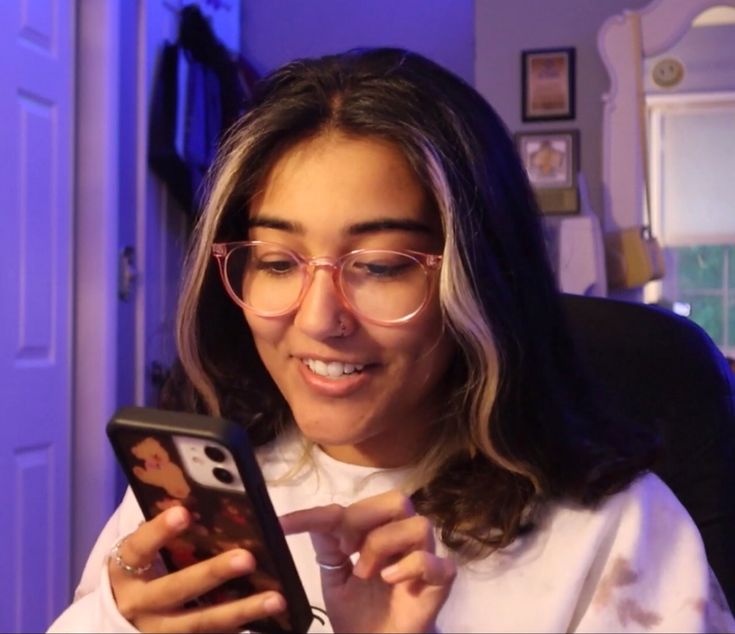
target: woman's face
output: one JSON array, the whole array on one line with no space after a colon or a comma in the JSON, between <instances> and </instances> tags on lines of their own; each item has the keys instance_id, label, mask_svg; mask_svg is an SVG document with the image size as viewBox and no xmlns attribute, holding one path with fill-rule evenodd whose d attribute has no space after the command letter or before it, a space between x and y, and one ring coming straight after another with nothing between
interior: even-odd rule
<instances>
[{"instance_id":1,"label":"woman's face","mask_svg":"<svg viewBox=\"0 0 735 634\"><path fill-rule=\"evenodd\" d=\"M285 398L302 433L335 458L350 463L388 467L404 465L419 454L430 441L429 425L446 396L439 385L446 373L455 346L443 329L436 285L427 308L408 323L383 327L363 320L342 304L329 269L318 269L299 308L288 316L268 319L245 312L260 357ZM307 257L336 257L356 249L371 248L441 253L443 239L438 216L402 154L394 145L378 139L349 137L333 132L302 142L284 154L275 164L250 208L250 239L279 243ZM313 368L316 361L364 367L361 371L325 377Z\"/></svg>"}]
</instances>

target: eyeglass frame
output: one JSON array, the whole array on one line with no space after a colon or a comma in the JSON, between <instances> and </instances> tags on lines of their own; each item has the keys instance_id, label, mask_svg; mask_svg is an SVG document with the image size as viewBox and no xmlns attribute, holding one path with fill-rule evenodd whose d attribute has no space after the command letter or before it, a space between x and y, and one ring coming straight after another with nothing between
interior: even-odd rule
<instances>
[{"instance_id":1,"label":"eyeglass frame","mask_svg":"<svg viewBox=\"0 0 735 634\"><path fill-rule=\"evenodd\" d=\"M331 269L331 273L333 284L342 305L361 319L378 325L389 326L404 324L419 315L427 306L431 298L431 292L435 285L435 274L439 269L444 256L412 250L376 249L357 249L336 257L321 256L317 257L307 257L277 242L255 241L214 242L211 247L212 255L217 262L221 280L230 298L243 309L263 318L278 318L286 316L298 310L313 281L314 275L317 269ZM378 320L364 315L351 305L342 287L341 278L344 262L357 255L376 252L397 254L410 257L418 262L429 279L429 284L424 299L418 308L408 315L394 320ZM292 255L298 263L304 279L301 290L297 298L289 308L276 313L263 313L244 303L232 287L226 273L227 258L237 248L254 246L269 245L277 247Z\"/></svg>"}]
</instances>

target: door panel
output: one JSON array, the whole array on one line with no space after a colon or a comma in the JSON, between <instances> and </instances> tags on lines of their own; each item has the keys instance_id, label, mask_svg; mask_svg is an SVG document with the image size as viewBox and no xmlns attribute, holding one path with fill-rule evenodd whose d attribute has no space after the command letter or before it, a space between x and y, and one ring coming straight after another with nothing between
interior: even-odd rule
<instances>
[{"instance_id":1,"label":"door panel","mask_svg":"<svg viewBox=\"0 0 735 634\"><path fill-rule=\"evenodd\" d=\"M4 419L0 427L0 503L5 519L0 525L0 571L0 631L43 631L69 600L69 542L71 391L72 204L73 146L73 48L74 20L73 3L9 0L0 7L0 55L3 81L0 85L0 129L3 135L0 156L0 204L2 223L0 234L0 405Z\"/></svg>"}]
</instances>

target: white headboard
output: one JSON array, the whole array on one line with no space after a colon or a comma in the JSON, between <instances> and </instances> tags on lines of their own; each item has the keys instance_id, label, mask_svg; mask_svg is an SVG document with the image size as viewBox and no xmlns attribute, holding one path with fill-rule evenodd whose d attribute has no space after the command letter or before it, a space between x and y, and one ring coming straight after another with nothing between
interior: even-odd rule
<instances>
[{"instance_id":1,"label":"white headboard","mask_svg":"<svg viewBox=\"0 0 735 634\"><path fill-rule=\"evenodd\" d=\"M636 74L642 70L642 60L635 58L634 32L632 16L634 12L626 9L622 14L613 16L604 22L598 34L598 49L610 77L610 91L604 95L603 134L603 231L639 225L643 222L642 164L639 142L638 104ZM714 6L727 6L735 8L735 0L655 0L638 12L641 22L643 57L659 55L678 41L690 27L693 19L703 11Z\"/></svg>"}]
</instances>

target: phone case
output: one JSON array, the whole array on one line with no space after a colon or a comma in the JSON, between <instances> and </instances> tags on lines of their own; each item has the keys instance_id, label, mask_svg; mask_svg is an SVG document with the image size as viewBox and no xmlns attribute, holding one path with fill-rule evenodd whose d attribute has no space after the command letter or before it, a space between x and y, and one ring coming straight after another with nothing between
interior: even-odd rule
<instances>
[{"instance_id":1,"label":"phone case","mask_svg":"<svg viewBox=\"0 0 735 634\"><path fill-rule=\"evenodd\" d=\"M247 624L248 628L263 632L306 632L312 620L312 612L266 488L245 429L232 421L200 415L129 406L118 411L107 425L107 432L118 459L147 519L174 505L183 505L190 511L193 520L190 528L160 551L168 570L175 571L233 548L241 547L250 551L257 560L257 570L251 574L231 580L200 597L197 604L213 604L268 590L281 591L288 604L287 614Z\"/></svg>"}]
</instances>

